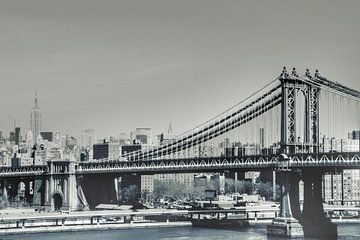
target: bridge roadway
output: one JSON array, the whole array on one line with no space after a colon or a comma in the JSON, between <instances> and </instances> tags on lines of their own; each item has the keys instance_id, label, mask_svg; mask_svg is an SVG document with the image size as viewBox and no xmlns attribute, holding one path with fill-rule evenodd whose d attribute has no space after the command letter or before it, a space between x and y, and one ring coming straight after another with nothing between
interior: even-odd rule
<instances>
[{"instance_id":1,"label":"bridge roadway","mask_svg":"<svg viewBox=\"0 0 360 240\"><path fill-rule=\"evenodd\" d=\"M282 155L254 156L236 157L204 157L180 159L161 159L138 161L121 161L115 160L111 161L94 161L81 163L76 167L76 172L84 174L93 173L112 173L117 172L134 173L183 172L208 172L243 169L249 171L254 170L283 168L321 168L325 170L331 171L335 169L348 169L360 167L360 152L343 152L341 153L297 154L289 155L288 159L284 159Z\"/></svg>"},{"instance_id":2,"label":"bridge roadway","mask_svg":"<svg viewBox=\"0 0 360 240\"><path fill-rule=\"evenodd\" d=\"M122 173L142 173L146 174L161 173L188 172L212 172L230 170L252 170L273 169L320 168L325 171L331 171L345 169L355 169L360 167L360 152L334 152L332 153L309 153L288 155L288 159L283 159L282 155L247 156L243 157L203 157L176 159L160 159L133 161L115 160L102 160L77 163L75 167L75 174L81 174ZM43 165L39 166L25 166L17 168L9 167L0 167L0 177L18 177L37 176L45 174L50 171L48 165ZM55 160L52 162L66 162L67 160Z\"/></svg>"}]
</instances>

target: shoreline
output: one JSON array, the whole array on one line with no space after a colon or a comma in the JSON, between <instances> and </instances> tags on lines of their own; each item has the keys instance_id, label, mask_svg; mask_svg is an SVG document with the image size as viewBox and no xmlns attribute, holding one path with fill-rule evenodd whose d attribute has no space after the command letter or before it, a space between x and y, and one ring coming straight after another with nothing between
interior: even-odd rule
<instances>
[{"instance_id":1,"label":"shoreline","mask_svg":"<svg viewBox=\"0 0 360 240\"><path fill-rule=\"evenodd\" d=\"M145 210L110 210L69 212L65 213L61 212L52 212L38 213L31 211L0 211L0 236L28 234L68 232L83 231L123 230L133 229L160 228L172 228L191 227L192 224L189 218L181 218L189 214L189 210L157 209L149 209ZM255 215L253 216L247 215L248 219L242 219L248 222L250 226L263 225L271 224L273 218L265 218L264 215ZM360 218L344 218L334 218L330 220L337 225L349 223L355 223L360 224Z\"/></svg>"},{"instance_id":2,"label":"shoreline","mask_svg":"<svg viewBox=\"0 0 360 240\"><path fill-rule=\"evenodd\" d=\"M188 227L192 226L191 222L181 221L183 222L164 222L142 223L130 223L110 224L88 225L72 225L56 226L38 227L16 228L4 229L0 229L0 236L13 235L29 234L44 233L71 232L78 231L92 231L115 230L122 230L148 228L169 228L184 227Z\"/></svg>"},{"instance_id":3,"label":"shoreline","mask_svg":"<svg viewBox=\"0 0 360 240\"><path fill-rule=\"evenodd\" d=\"M0 236L14 235L31 234L49 233L72 232L94 231L115 230L143 229L160 228L173 228L188 227L192 227L191 221L179 221L177 222L165 222L127 223L100 224L98 225L85 224L77 225L66 225L39 227L13 228L4 229L0 229ZM336 224L356 223L360 224L360 219L336 219L335 221L331 220ZM258 221L251 220L249 222L250 226L271 224L271 220L256 220Z\"/></svg>"}]
</instances>

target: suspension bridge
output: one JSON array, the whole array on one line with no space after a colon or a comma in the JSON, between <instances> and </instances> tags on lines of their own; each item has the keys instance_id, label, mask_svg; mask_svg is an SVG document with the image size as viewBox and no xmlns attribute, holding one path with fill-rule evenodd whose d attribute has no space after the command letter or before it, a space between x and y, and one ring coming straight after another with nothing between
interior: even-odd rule
<instances>
[{"instance_id":1,"label":"suspension bridge","mask_svg":"<svg viewBox=\"0 0 360 240\"><path fill-rule=\"evenodd\" d=\"M12 168L0 168L1 186L11 193L11 189L15 189L20 180L26 183L28 193L30 183L34 189L32 200L33 204L53 207L61 201L61 207L73 209L86 202L91 205L114 198L114 177L132 174L143 174L189 172L258 171L268 170L276 172L276 177L281 188L280 214L268 228L269 234L291 237L297 236L318 237L333 237L337 235L336 225L332 224L325 216L322 204L322 175L326 172L357 168L360 166L360 153L359 146L348 145L349 133L360 129L360 92L329 80L316 72L312 76L307 69L304 75L299 75L294 67L290 73L285 67L279 77L275 78L262 88L232 107L170 141L157 146L123 154L117 158L91 161L81 163L58 159L49 161L47 165ZM299 199L299 180L304 181L304 208L300 210ZM332 146L336 143L341 146Z\"/></svg>"}]
</instances>

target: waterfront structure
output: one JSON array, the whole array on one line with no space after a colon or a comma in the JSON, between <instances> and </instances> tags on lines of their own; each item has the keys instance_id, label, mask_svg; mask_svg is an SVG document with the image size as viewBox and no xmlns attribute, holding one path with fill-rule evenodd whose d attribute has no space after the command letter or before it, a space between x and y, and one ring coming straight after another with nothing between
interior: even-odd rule
<instances>
[{"instance_id":1,"label":"waterfront structure","mask_svg":"<svg viewBox=\"0 0 360 240\"><path fill-rule=\"evenodd\" d=\"M33 141L36 142L37 138L39 135L41 131L42 122L42 118L39 105L38 100L37 92L35 92L34 106L31 111L30 118L30 128L33 134Z\"/></svg>"}]
</instances>

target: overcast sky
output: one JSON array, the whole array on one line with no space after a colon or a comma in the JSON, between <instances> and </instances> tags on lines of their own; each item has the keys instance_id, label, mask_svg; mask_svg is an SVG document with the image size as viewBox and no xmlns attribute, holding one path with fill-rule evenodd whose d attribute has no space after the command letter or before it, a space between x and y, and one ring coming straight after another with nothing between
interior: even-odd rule
<instances>
[{"instance_id":1,"label":"overcast sky","mask_svg":"<svg viewBox=\"0 0 360 240\"><path fill-rule=\"evenodd\" d=\"M150 0L107 1L83 0L58 1L40 0L8 1L0 0L0 129L7 133L13 126L14 115L21 127L27 129L29 125L30 111L33 105L34 91L38 91L39 103L43 116L43 130L59 131L76 135L86 128L94 128L99 137L128 132L137 127L152 127L154 132L166 131L171 120L174 132L178 134L208 119L238 102L279 75L284 64L289 67L296 66L299 72L304 72L308 66L312 72L317 67L323 76L353 88L360 90L360 1L272 1Z\"/></svg>"}]
</instances>

